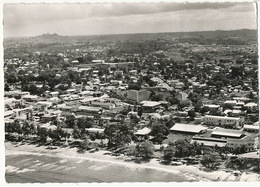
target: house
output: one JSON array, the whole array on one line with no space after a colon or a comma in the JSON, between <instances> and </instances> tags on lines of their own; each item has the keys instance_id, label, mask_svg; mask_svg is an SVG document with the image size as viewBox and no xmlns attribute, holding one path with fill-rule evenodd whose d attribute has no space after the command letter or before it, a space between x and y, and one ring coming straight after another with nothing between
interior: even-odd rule
<instances>
[{"instance_id":1,"label":"house","mask_svg":"<svg viewBox=\"0 0 260 187\"><path fill-rule=\"evenodd\" d=\"M40 101L35 104L35 108L39 111L48 111L46 110L52 106L52 104L53 103L44 101Z\"/></svg>"},{"instance_id":2,"label":"house","mask_svg":"<svg viewBox=\"0 0 260 187\"><path fill-rule=\"evenodd\" d=\"M259 130L259 126L257 125L244 125L243 128L244 131L254 133L259 133L260 131Z\"/></svg>"},{"instance_id":3,"label":"house","mask_svg":"<svg viewBox=\"0 0 260 187\"><path fill-rule=\"evenodd\" d=\"M177 113L176 111L176 116L183 118L184 118L188 117L188 112L186 111L178 111Z\"/></svg>"},{"instance_id":4,"label":"house","mask_svg":"<svg viewBox=\"0 0 260 187\"><path fill-rule=\"evenodd\" d=\"M103 102L96 101L92 101L91 104L91 106L104 108L105 109L109 110L113 108L115 108L115 104Z\"/></svg>"},{"instance_id":5,"label":"house","mask_svg":"<svg viewBox=\"0 0 260 187\"><path fill-rule=\"evenodd\" d=\"M104 134L104 130L106 129L94 128L87 128L85 129L88 134L98 134L96 133L100 134Z\"/></svg>"},{"instance_id":6,"label":"house","mask_svg":"<svg viewBox=\"0 0 260 187\"><path fill-rule=\"evenodd\" d=\"M53 91L55 92L51 92L48 94L52 97L58 97L59 93L58 91Z\"/></svg>"},{"instance_id":7,"label":"house","mask_svg":"<svg viewBox=\"0 0 260 187\"><path fill-rule=\"evenodd\" d=\"M176 123L172 128L171 126L170 131L174 132L185 133L193 134L197 134L205 132L208 128L200 125L196 125L186 124Z\"/></svg>"},{"instance_id":8,"label":"house","mask_svg":"<svg viewBox=\"0 0 260 187\"><path fill-rule=\"evenodd\" d=\"M92 63L99 63L104 64L106 62L103 60L92 60Z\"/></svg>"},{"instance_id":9,"label":"house","mask_svg":"<svg viewBox=\"0 0 260 187\"><path fill-rule=\"evenodd\" d=\"M137 138L140 142L141 141L145 139L149 134L151 131L151 129L146 127L142 128L144 129L141 129L134 133L134 134Z\"/></svg>"},{"instance_id":10,"label":"house","mask_svg":"<svg viewBox=\"0 0 260 187\"><path fill-rule=\"evenodd\" d=\"M47 100L52 103L57 103L61 101L62 100L57 97L52 97Z\"/></svg>"},{"instance_id":11,"label":"house","mask_svg":"<svg viewBox=\"0 0 260 187\"><path fill-rule=\"evenodd\" d=\"M226 126L235 127L237 128L243 124L243 120L241 118L233 117L220 116L206 115L205 117L204 115L203 121L205 125L220 126Z\"/></svg>"},{"instance_id":12,"label":"house","mask_svg":"<svg viewBox=\"0 0 260 187\"><path fill-rule=\"evenodd\" d=\"M224 104L228 104L234 106L238 103L237 102L236 100L227 100L224 102Z\"/></svg>"},{"instance_id":13,"label":"house","mask_svg":"<svg viewBox=\"0 0 260 187\"><path fill-rule=\"evenodd\" d=\"M80 103L83 105L87 105L94 101L97 101L101 99L98 97L86 97L82 99L81 98Z\"/></svg>"},{"instance_id":14,"label":"house","mask_svg":"<svg viewBox=\"0 0 260 187\"><path fill-rule=\"evenodd\" d=\"M186 85L182 82L177 82L175 85L175 89L181 89Z\"/></svg>"},{"instance_id":15,"label":"house","mask_svg":"<svg viewBox=\"0 0 260 187\"><path fill-rule=\"evenodd\" d=\"M258 106L256 103L251 102L246 104L245 103L244 107L251 110L256 110Z\"/></svg>"},{"instance_id":16,"label":"house","mask_svg":"<svg viewBox=\"0 0 260 187\"><path fill-rule=\"evenodd\" d=\"M4 114L4 118L6 118L14 116L15 112L14 114L14 111L10 110L9 111L5 111Z\"/></svg>"},{"instance_id":17,"label":"house","mask_svg":"<svg viewBox=\"0 0 260 187\"><path fill-rule=\"evenodd\" d=\"M233 97L233 100L236 100L238 102L246 102L250 100L249 98L243 97Z\"/></svg>"},{"instance_id":18,"label":"house","mask_svg":"<svg viewBox=\"0 0 260 187\"><path fill-rule=\"evenodd\" d=\"M42 123L46 123L51 121L57 117L57 115L43 114L45 115L41 116L40 120Z\"/></svg>"},{"instance_id":19,"label":"house","mask_svg":"<svg viewBox=\"0 0 260 187\"><path fill-rule=\"evenodd\" d=\"M241 113L242 115L242 111L240 110L230 110L228 109L223 112L227 115L231 115L233 117L238 117Z\"/></svg>"},{"instance_id":20,"label":"house","mask_svg":"<svg viewBox=\"0 0 260 187\"><path fill-rule=\"evenodd\" d=\"M4 101L4 105L7 106L11 107L11 108L15 107L15 105L20 103L23 101L19 100L18 100L14 98L5 98Z\"/></svg>"},{"instance_id":21,"label":"house","mask_svg":"<svg viewBox=\"0 0 260 187\"><path fill-rule=\"evenodd\" d=\"M184 92L178 92L177 91L176 96L177 99L182 101L187 100L188 96L188 94Z\"/></svg>"},{"instance_id":22,"label":"house","mask_svg":"<svg viewBox=\"0 0 260 187\"><path fill-rule=\"evenodd\" d=\"M220 109L220 105L210 104L206 104L202 106L205 107L209 108L210 111L218 111Z\"/></svg>"},{"instance_id":23,"label":"house","mask_svg":"<svg viewBox=\"0 0 260 187\"><path fill-rule=\"evenodd\" d=\"M93 91L85 90L87 91L83 91L78 94L82 97L85 97L92 96L94 92Z\"/></svg>"},{"instance_id":24,"label":"house","mask_svg":"<svg viewBox=\"0 0 260 187\"><path fill-rule=\"evenodd\" d=\"M79 64L79 61L78 60L74 60L70 63L75 64Z\"/></svg>"},{"instance_id":25,"label":"house","mask_svg":"<svg viewBox=\"0 0 260 187\"><path fill-rule=\"evenodd\" d=\"M77 90L75 89L68 89L66 90L67 94L73 94L77 92Z\"/></svg>"},{"instance_id":26,"label":"house","mask_svg":"<svg viewBox=\"0 0 260 187\"><path fill-rule=\"evenodd\" d=\"M77 113L83 114L87 114L92 115L102 114L103 110L102 108L98 107L83 106L79 106L78 109Z\"/></svg>"},{"instance_id":27,"label":"house","mask_svg":"<svg viewBox=\"0 0 260 187\"><path fill-rule=\"evenodd\" d=\"M57 128L57 126L53 125L52 125L48 122L46 123L45 123L41 125L40 124L40 128L44 128L48 130L56 130Z\"/></svg>"},{"instance_id":28,"label":"house","mask_svg":"<svg viewBox=\"0 0 260 187\"><path fill-rule=\"evenodd\" d=\"M28 102L37 102L39 99L40 98L36 95L26 95L22 97L22 99Z\"/></svg>"},{"instance_id":29,"label":"house","mask_svg":"<svg viewBox=\"0 0 260 187\"><path fill-rule=\"evenodd\" d=\"M150 101L143 101L140 103L142 106L143 112L146 113L156 112L156 110L160 108L161 104L160 102Z\"/></svg>"}]
</instances>

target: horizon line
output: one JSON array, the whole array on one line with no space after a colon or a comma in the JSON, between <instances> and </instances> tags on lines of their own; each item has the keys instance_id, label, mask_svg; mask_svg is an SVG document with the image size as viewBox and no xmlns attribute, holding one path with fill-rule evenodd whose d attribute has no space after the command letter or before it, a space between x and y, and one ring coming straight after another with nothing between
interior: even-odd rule
<instances>
[{"instance_id":1,"label":"horizon line","mask_svg":"<svg viewBox=\"0 0 260 187\"><path fill-rule=\"evenodd\" d=\"M175 31L157 32L148 32L126 33L122 33L100 34L96 34L76 35L63 35L56 33L43 33L39 35L25 36L9 36L5 37L4 35L3 39L14 38L29 38L41 36L45 34L53 35L57 34L59 36L67 37L84 36L101 36L118 35L127 35L144 34L158 34L175 33L187 33L204 32L208 32L225 31L231 31L248 30L257 31L257 27L256 29L244 28L240 28L242 29L231 29L227 30L223 29L209 30L198 31L200 30L194 31Z\"/></svg>"}]
</instances>

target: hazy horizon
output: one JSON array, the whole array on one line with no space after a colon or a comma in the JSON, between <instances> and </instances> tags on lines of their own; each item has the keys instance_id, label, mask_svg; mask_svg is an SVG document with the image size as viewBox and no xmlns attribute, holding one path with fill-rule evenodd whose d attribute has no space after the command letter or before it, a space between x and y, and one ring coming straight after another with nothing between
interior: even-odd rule
<instances>
[{"instance_id":1,"label":"hazy horizon","mask_svg":"<svg viewBox=\"0 0 260 187\"><path fill-rule=\"evenodd\" d=\"M3 10L4 26L4 38L19 37L32 37L41 35L45 33L56 33L63 36L80 36L103 35L128 34L159 33L186 32L194 32L222 30L226 31L231 30L252 29L257 30L256 15L256 10L255 3L248 2L246 3L131 3L75 4L19 4L4 4Z\"/></svg>"},{"instance_id":2,"label":"hazy horizon","mask_svg":"<svg viewBox=\"0 0 260 187\"><path fill-rule=\"evenodd\" d=\"M155 34L178 33L186 33L203 32L211 32L222 31L226 32L231 31L248 30L257 31L257 29L253 29L241 28L243 29L226 30L215 30L195 31L188 31L172 32L156 32L136 33L122 33L106 34L96 34L80 35L64 35L57 33L43 33L38 35L32 36L8 36L6 37L4 36L5 39L10 38L25 38L36 37L41 36L45 34L47 35L47 34L51 35L56 34L63 37L69 37L86 36L101 36L118 35L127 35L144 34Z\"/></svg>"}]
</instances>

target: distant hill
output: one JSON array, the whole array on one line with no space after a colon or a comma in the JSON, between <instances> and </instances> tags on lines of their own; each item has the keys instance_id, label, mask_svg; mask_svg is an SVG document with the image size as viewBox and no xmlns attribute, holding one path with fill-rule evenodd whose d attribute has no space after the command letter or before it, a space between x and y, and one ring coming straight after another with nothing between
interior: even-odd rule
<instances>
[{"instance_id":1,"label":"distant hill","mask_svg":"<svg viewBox=\"0 0 260 187\"><path fill-rule=\"evenodd\" d=\"M66 36L62 36L55 33L56 34L52 34L46 33L48 34L44 34L31 38L29 38L33 40L33 42L40 43L67 43L76 42L78 41L74 41L73 42L72 37Z\"/></svg>"},{"instance_id":2,"label":"distant hill","mask_svg":"<svg viewBox=\"0 0 260 187\"><path fill-rule=\"evenodd\" d=\"M206 42L212 43L220 41L242 42L251 43L257 43L257 30L241 29L243 30L238 30L224 31L220 30L212 31L190 32L183 32L161 33L149 33L127 34L122 34L100 35L74 36L63 36L56 34L45 34L38 36L34 37L22 38L8 38L4 39L5 42L12 41L22 42L29 43L75 43L82 42L105 41L137 41L148 40L167 39L165 40L174 39L179 40L183 42L189 42L202 43Z\"/></svg>"},{"instance_id":3,"label":"distant hill","mask_svg":"<svg viewBox=\"0 0 260 187\"><path fill-rule=\"evenodd\" d=\"M106 41L127 40L131 41L138 40L146 40L167 39L173 39L194 38L205 38L209 39L226 38L235 38L253 41L258 42L256 41L257 37L257 31L255 30L243 29L242 30L238 30L224 31L220 30L214 31L189 32L182 32L160 33L146 33L128 34L124 34L104 35L82 36L71 36L74 38L80 41L90 41L97 40Z\"/></svg>"}]
</instances>

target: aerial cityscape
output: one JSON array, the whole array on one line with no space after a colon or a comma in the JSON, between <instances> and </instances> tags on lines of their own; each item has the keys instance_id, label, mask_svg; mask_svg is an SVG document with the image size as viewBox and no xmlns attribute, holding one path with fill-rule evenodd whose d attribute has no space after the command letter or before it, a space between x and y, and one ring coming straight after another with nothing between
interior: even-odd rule
<instances>
[{"instance_id":1,"label":"aerial cityscape","mask_svg":"<svg viewBox=\"0 0 260 187\"><path fill-rule=\"evenodd\" d=\"M4 60L3 65L4 79L5 179L7 183L34 183L143 182L197 182L260 181L259 136L258 45L255 3L175 3L63 4L4 4L3 10L4 26Z\"/></svg>"}]
</instances>

